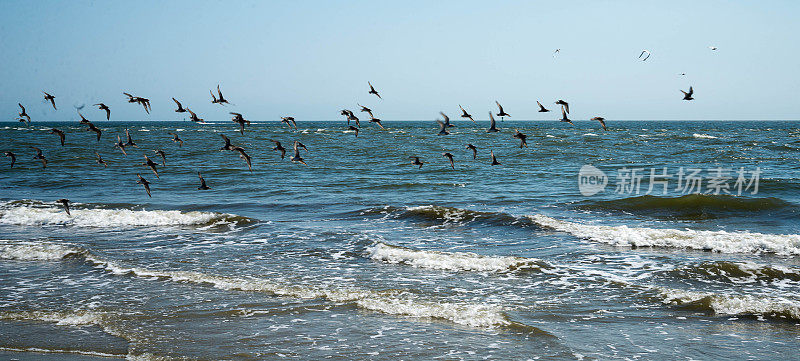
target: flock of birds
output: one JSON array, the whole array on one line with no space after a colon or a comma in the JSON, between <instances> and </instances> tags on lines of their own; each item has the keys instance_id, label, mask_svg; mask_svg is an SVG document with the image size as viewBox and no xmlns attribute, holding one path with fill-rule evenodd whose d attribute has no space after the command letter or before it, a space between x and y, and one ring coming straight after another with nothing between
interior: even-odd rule
<instances>
[{"instance_id":1,"label":"flock of birds","mask_svg":"<svg viewBox=\"0 0 800 361\"><path fill-rule=\"evenodd\" d=\"M227 136L220 134L224 142L220 150L236 152L247 164L248 168L252 173L251 158L244 147L233 145ZM359 117L350 109L341 109L340 114L346 118L348 128L358 137L361 124ZM502 118L511 117L499 102L495 101L498 110L496 114L489 110L489 124L487 132L492 133L501 131L497 128L495 116ZM138 147L127 129L125 142L118 134L114 146L127 156L126 147ZM189 113L189 120L198 123L205 123L204 119L198 117L196 113L173 97L177 113ZM308 153L308 148L296 139L293 143L293 154L290 161L307 165L300 152L301 149ZM150 113L151 109L150 100L124 92L128 103L141 105L146 113ZM76 107L81 123L87 126L86 131L94 132L99 143L103 131L82 115L80 107ZM438 136L450 135L448 129L454 126L450 122L450 118L443 112L439 112L443 119L435 120L439 126ZM233 122L237 124L239 132L244 135L245 127L251 123L241 113L231 112ZM568 102L560 99L553 103L561 107L561 122L573 124L568 116L570 111ZM368 114L368 121L385 130L381 120L375 116L371 108L358 104L361 112ZM225 105L230 103L224 96L218 84L215 92L210 90L213 104ZM47 159L40 148L29 146L34 152L33 160L41 161L43 168L47 168ZM158 171L158 164L145 154L143 166L147 166L152 171L156 178L160 178ZM17 119L30 125L31 118L22 104L18 103L20 110ZM142 185L147 195L151 197L150 181L137 173L137 183ZM515 129L514 138L519 139L519 148L527 147L527 135ZM284 159L287 151L280 141L269 139L276 145L271 149L280 153L281 159ZM49 132L59 137L61 146L65 146L66 132L53 127ZM291 129L297 130L297 124L293 116L281 117L281 121ZM111 110L105 103L98 103L93 105L105 112L106 121L111 119ZM43 91L44 101L49 102L56 111L56 96ZM471 114L459 104L460 117L477 123ZM693 101L693 87L690 86L688 91L681 90L685 101ZM198 190L211 190L198 170L199 183ZM455 170L454 155L448 151L441 154L447 159L451 167ZM160 157L162 166L166 166L166 154L163 150L157 149L153 152ZM420 168L425 164L418 156L411 156L411 164ZM465 148L472 152L473 159L477 159L477 146L468 143ZM11 158L11 169L16 163L16 152L6 151L5 156ZM182 147L184 141L175 133L169 133L172 137L172 141ZM382 100L381 95L369 81L369 93ZM599 122L603 129L607 130L604 117L596 116L590 120ZM69 199L61 199L57 202L62 205L69 216ZM99 153L95 152L96 162L107 168L107 164ZM643 50L638 59L645 61L652 55L648 50ZM490 158L492 166L501 164L490 149ZM537 100L540 113L551 112L542 103ZM716 46L710 48L716 51ZM559 53L559 48L553 54Z\"/></svg>"}]
</instances>

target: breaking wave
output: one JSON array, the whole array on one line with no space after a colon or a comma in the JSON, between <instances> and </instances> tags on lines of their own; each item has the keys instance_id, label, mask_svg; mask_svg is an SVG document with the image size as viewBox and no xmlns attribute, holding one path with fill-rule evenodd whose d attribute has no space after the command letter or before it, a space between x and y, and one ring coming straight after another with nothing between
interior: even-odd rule
<instances>
[{"instance_id":1,"label":"breaking wave","mask_svg":"<svg viewBox=\"0 0 800 361\"><path fill-rule=\"evenodd\" d=\"M800 235L790 235L766 234L747 232L738 232L666 229L661 229L641 227L585 225L556 219L542 215L532 215L531 219L540 226L568 233L576 237L609 244L615 246L638 247L658 247L691 249L727 253L773 253L781 255L800 255Z\"/></svg>"},{"instance_id":2,"label":"breaking wave","mask_svg":"<svg viewBox=\"0 0 800 361\"><path fill-rule=\"evenodd\" d=\"M710 135L694 133L693 136L694 138L707 139L718 139L718 137Z\"/></svg>"},{"instance_id":3,"label":"breaking wave","mask_svg":"<svg viewBox=\"0 0 800 361\"><path fill-rule=\"evenodd\" d=\"M50 243L17 242L7 241L0 241L0 259L31 261L56 261L71 255L76 255L85 253L85 251L72 247Z\"/></svg>"},{"instance_id":4,"label":"breaking wave","mask_svg":"<svg viewBox=\"0 0 800 361\"><path fill-rule=\"evenodd\" d=\"M673 217L697 219L715 218L723 214L751 212L759 212L779 210L784 211L797 211L798 207L793 204L777 198L749 198L726 195L713 195L691 194L678 197L660 197L649 195L613 200L597 201L591 201L580 204L577 208L593 210L617 210L635 213L642 213L660 216L667 215Z\"/></svg>"},{"instance_id":5,"label":"breaking wave","mask_svg":"<svg viewBox=\"0 0 800 361\"><path fill-rule=\"evenodd\" d=\"M507 213L499 212L493 212L477 211L458 208L432 205L425 206L405 207L394 207L390 206L375 208L370 208L359 213L362 215L385 215L389 218L415 220L425 222L434 222L438 224L452 224L463 225L475 223L477 224L509 226L513 225L523 227L532 225L529 219L517 217Z\"/></svg>"},{"instance_id":6,"label":"breaking wave","mask_svg":"<svg viewBox=\"0 0 800 361\"><path fill-rule=\"evenodd\" d=\"M782 281L787 280L800 282L800 271L785 266L775 265L762 265L750 262L740 262L719 261L715 262L708 262L672 270L670 273L681 278L692 279L704 278L705 279L720 279L733 282L774 281Z\"/></svg>"},{"instance_id":7,"label":"breaking wave","mask_svg":"<svg viewBox=\"0 0 800 361\"><path fill-rule=\"evenodd\" d=\"M661 289L659 297L664 304L673 304L683 308L721 315L755 316L789 320L800 320L800 302L782 297L770 297L747 295L718 294L707 292L686 291L671 289Z\"/></svg>"},{"instance_id":8,"label":"breaking wave","mask_svg":"<svg viewBox=\"0 0 800 361\"><path fill-rule=\"evenodd\" d=\"M551 268L546 262L537 259L503 256L487 256L464 252L449 252L416 250L378 242L367 250L371 259L396 264L405 264L420 268L457 271L502 272L508 272L528 270L540 270L544 268Z\"/></svg>"}]
</instances>

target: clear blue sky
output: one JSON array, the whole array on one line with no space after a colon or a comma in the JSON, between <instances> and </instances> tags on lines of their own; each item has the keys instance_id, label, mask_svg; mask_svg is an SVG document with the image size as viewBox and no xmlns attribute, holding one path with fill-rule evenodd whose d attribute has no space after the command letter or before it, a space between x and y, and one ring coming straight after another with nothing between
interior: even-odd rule
<instances>
[{"instance_id":1,"label":"clear blue sky","mask_svg":"<svg viewBox=\"0 0 800 361\"><path fill-rule=\"evenodd\" d=\"M173 95L206 119L228 119L228 110L239 111L251 120L275 120L286 114L301 120L341 119L337 112L344 107L356 110L356 101L371 107L385 120L420 120L436 118L441 109L455 118L460 103L482 120L498 99L515 119L558 119L556 99L570 101L573 120L599 115L618 120L681 119L800 119L800 44L795 37L800 33L800 1L379 1L0 1L0 119L9 120L18 114L17 101L25 104L34 120L76 120L73 105L87 104L84 114L97 121L103 113L87 105L101 101L112 107L112 119L183 119L173 111ZM123 90L151 99L153 111L150 116L124 99ZM208 92L219 83L233 105L226 109L211 104ZM42 102L42 89L57 96L58 112ZM694 85L696 101L683 102L679 90ZM367 93L369 80L382 93L383 102ZM555 111L544 115L536 112L538 99ZM653 54L645 63L636 59L642 49L649 49Z\"/></svg>"}]
</instances>

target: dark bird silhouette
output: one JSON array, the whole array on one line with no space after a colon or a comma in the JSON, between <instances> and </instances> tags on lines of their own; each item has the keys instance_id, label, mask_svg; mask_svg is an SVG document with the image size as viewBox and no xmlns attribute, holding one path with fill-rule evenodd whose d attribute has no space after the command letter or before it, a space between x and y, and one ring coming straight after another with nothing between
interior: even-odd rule
<instances>
[{"instance_id":1,"label":"dark bird silhouette","mask_svg":"<svg viewBox=\"0 0 800 361\"><path fill-rule=\"evenodd\" d=\"M229 102L224 98L219 85L217 87L217 95L218 93L217 99L217 103L221 104L219 105L229 104Z\"/></svg>"},{"instance_id":2,"label":"dark bird silhouette","mask_svg":"<svg viewBox=\"0 0 800 361\"><path fill-rule=\"evenodd\" d=\"M134 141L133 140L129 132L129 129L126 128L126 133L127 141L125 144L125 146L132 146L138 148L138 147Z\"/></svg>"},{"instance_id":3,"label":"dark bird silhouette","mask_svg":"<svg viewBox=\"0 0 800 361\"><path fill-rule=\"evenodd\" d=\"M380 99L382 99L378 92L375 89L370 82L368 82L370 89L369 94L373 94L377 96Z\"/></svg>"},{"instance_id":4,"label":"dark bird silhouette","mask_svg":"<svg viewBox=\"0 0 800 361\"><path fill-rule=\"evenodd\" d=\"M288 117L281 117L281 121L282 123L286 123L289 127L291 131L292 128L294 128L294 130L297 130L297 127L296 122L294 118L290 116L286 116Z\"/></svg>"},{"instance_id":5,"label":"dark bird silhouette","mask_svg":"<svg viewBox=\"0 0 800 361\"><path fill-rule=\"evenodd\" d=\"M244 119L242 114L235 112L230 112L230 114L234 116L232 119L233 122L239 125L241 135L242 134L243 136L243 133L245 126L250 124L249 120Z\"/></svg>"},{"instance_id":6,"label":"dark bird silhouette","mask_svg":"<svg viewBox=\"0 0 800 361\"><path fill-rule=\"evenodd\" d=\"M96 158L96 160L97 164L101 164L105 167L107 167L107 165L105 161L102 158L99 153L95 152Z\"/></svg>"},{"instance_id":7,"label":"dark bird silhouette","mask_svg":"<svg viewBox=\"0 0 800 361\"><path fill-rule=\"evenodd\" d=\"M223 139L225 142L225 144L218 150L223 151L221 150L233 151L235 147L232 144L229 138L223 134L220 134L220 135Z\"/></svg>"},{"instance_id":8,"label":"dark bird silhouette","mask_svg":"<svg viewBox=\"0 0 800 361\"><path fill-rule=\"evenodd\" d=\"M304 165L307 165L304 160L305 159L301 157L299 152L299 148L304 148L307 152L307 150L303 144L297 141L295 141L294 144L294 154L292 158L291 159L292 162L298 162Z\"/></svg>"},{"instance_id":9,"label":"dark bird silhouette","mask_svg":"<svg viewBox=\"0 0 800 361\"><path fill-rule=\"evenodd\" d=\"M348 129L354 131L355 133L355 137L358 137L359 132L359 128L351 125L351 126L348 127Z\"/></svg>"},{"instance_id":10,"label":"dark bird silhouette","mask_svg":"<svg viewBox=\"0 0 800 361\"><path fill-rule=\"evenodd\" d=\"M470 119L474 123L476 123L472 116L460 105L459 106L459 107L462 112L461 117Z\"/></svg>"},{"instance_id":11,"label":"dark bird silhouette","mask_svg":"<svg viewBox=\"0 0 800 361\"><path fill-rule=\"evenodd\" d=\"M569 105L567 102L560 99L554 103L560 105L566 109L566 113L569 114Z\"/></svg>"},{"instance_id":12,"label":"dark bird silhouette","mask_svg":"<svg viewBox=\"0 0 800 361\"><path fill-rule=\"evenodd\" d=\"M137 176L139 179L137 182L137 184L142 184L144 187L149 197L151 197L150 182L148 181L139 174L137 174Z\"/></svg>"},{"instance_id":13,"label":"dark bird silhouette","mask_svg":"<svg viewBox=\"0 0 800 361\"><path fill-rule=\"evenodd\" d=\"M43 91L45 101L49 101L52 105L55 111L56 110L57 110L55 102L55 97L52 95L48 93Z\"/></svg>"},{"instance_id":14,"label":"dark bird silhouette","mask_svg":"<svg viewBox=\"0 0 800 361\"><path fill-rule=\"evenodd\" d=\"M437 135L448 135L451 134L447 131L447 127L446 123L441 121L442 120L436 120L440 127L440 129Z\"/></svg>"},{"instance_id":15,"label":"dark bird silhouette","mask_svg":"<svg viewBox=\"0 0 800 361\"><path fill-rule=\"evenodd\" d=\"M590 119L594 121L599 121L605 131L607 131L607 128L604 120L606 119L602 117L594 117Z\"/></svg>"},{"instance_id":16,"label":"dark bird silhouette","mask_svg":"<svg viewBox=\"0 0 800 361\"><path fill-rule=\"evenodd\" d=\"M190 114L190 120L193 122L204 123L204 119L198 117L191 109L187 108L186 107L186 112L187 110Z\"/></svg>"},{"instance_id":17,"label":"dark bird silhouette","mask_svg":"<svg viewBox=\"0 0 800 361\"><path fill-rule=\"evenodd\" d=\"M30 146L28 146L32 149L36 151L36 153L33 158L34 159L39 160L43 163L43 168L46 168L47 164L47 160L45 156L42 154L42 150L36 147Z\"/></svg>"},{"instance_id":18,"label":"dark bird silhouette","mask_svg":"<svg viewBox=\"0 0 800 361\"><path fill-rule=\"evenodd\" d=\"M369 121L373 123L376 123L380 128L385 130L384 126L382 124L380 119L376 118L370 113L370 117Z\"/></svg>"},{"instance_id":19,"label":"dark bird silhouette","mask_svg":"<svg viewBox=\"0 0 800 361\"><path fill-rule=\"evenodd\" d=\"M342 109L340 112L341 115L344 116L345 116L348 126L350 123L349 113L350 111L346 109Z\"/></svg>"},{"instance_id":20,"label":"dark bird silhouette","mask_svg":"<svg viewBox=\"0 0 800 361\"><path fill-rule=\"evenodd\" d=\"M65 145L65 133L59 129L53 128L50 130L50 134L56 134L58 135L60 139L60 143L62 147Z\"/></svg>"},{"instance_id":21,"label":"dark bird silhouette","mask_svg":"<svg viewBox=\"0 0 800 361\"><path fill-rule=\"evenodd\" d=\"M456 169L454 167L454 163L453 156L451 153L447 152L441 154L448 159L451 165L452 169Z\"/></svg>"},{"instance_id":22,"label":"dark bird silhouette","mask_svg":"<svg viewBox=\"0 0 800 361\"><path fill-rule=\"evenodd\" d=\"M208 187L205 180L199 171L198 170L198 175L200 182L200 186L196 189L201 190L207 190L211 188L209 187Z\"/></svg>"},{"instance_id":23,"label":"dark bird silhouette","mask_svg":"<svg viewBox=\"0 0 800 361\"><path fill-rule=\"evenodd\" d=\"M539 107L538 113L539 112L549 112L550 110L545 108L538 100L537 103Z\"/></svg>"},{"instance_id":24,"label":"dark bird silhouette","mask_svg":"<svg viewBox=\"0 0 800 361\"><path fill-rule=\"evenodd\" d=\"M92 123L82 115L80 111L76 112L78 113L81 119L80 122L82 124L87 124Z\"/></svg>"},{"instance_id":25,"label":"dark bird silhouette","mask_svg":"<svg viewBox=\"0 0 800 361\"><path fill-rule=\"evenodd\" d=\"M420 160L418 156L413 156L408 158L413 159L412 165L417 165L420 170L424 163Z\"/></svg>"},{"instance_id":26,"label":"dark bird silhouette","mask_svg":"<svg viewBox=\"0 0 800 361\"><path fill-rule=\"evenodd\" d=\"M103 110L105 111L107 116L107 120L110 120L110 116L111 112L110 113L110 108L103 103L98 103L93 105L98 106L98 109Z\"/></svg>"},{"instance_id":27,"label":"dark bird silhouette","mask_svg":"<svg viewBox=\"0 0 800 361\"><path fill-rule=\"evenodd\" d=\"M472 144L467 144L466 147L466 149L468 149L472 150L473 154L473 159L476 159L477 155L477 147Z\"/></svg>"},{"instance_id":28,"label":"dark bird silhouette","mask_svg":"<svg viewBox=\"0 0 800 361\"><path fill-rule=\"evenodd\" d=\"M280 151L281 153L281 159L284 159L286 153L286 149L282 146L280 141L272 140L270 139L275 145L276 146L271 149L274 151Z\"/></svg>"},{"instance_id":29,"label":"dark bird silhouette","mask_svg":"<svg viewBox=\"0 0 800 361\"><path fill-rule=\"evenodd\" d=\"M87 131L92 131L96 133L96 138L99 143L102 133L102 130L97 127L92 123L87 120L86 122L87 126Z\"/></svg>"},{"instance_id":30,"label":"dark bird silhouette","mask_svg":"<svg viewBox=\"0 0 800 361\"><path fill-rule=\"evenodd\" d=\"M505 116L509 116L510 118L510 115L505 112L499 102L496 101L496 105L498 106L499 110L499 111L497 114L497 116L501 116L501 119L502 121Z\"/></svg>"},{"instance_id":31,"label":"dark bird silhouette","mask_svg":"<svg viewBox=\"0 0 800 361\"><path fill-rule=\"evenodd\" d=\"M235 149L234 150L238 152L240 157L241 158L246 161L247 164L250 171L252 173L251 158L248 154L247 155L244 148L237 146L233 148Z\"/></svg>"},{"instance_id":32,"label":"dark bird silhouette","mask_svg":"<svg viewBox=\"0 0 800 361\"><path fill-rule=\"evenodd\" d=\"M360 111L362 112L366 112L372 117L373 115L372 110L369 108L365 106L361 105L357 103L357 105L361 108Z\"/></svg>"},{"instance_id":33,"label":"dark bird silhouette","mask_svg":"<svg viewBox=\"0 0 800 361\"><path fill-rule=\"evenodd\" d=\"M355 115L352 111L345 109L341 111L341 114L347 117L347 124L349 125L351 121L355 121L357 127L361 127L360 126L359 118L355 116Z\"/></svg>"},{"instance_id":34,"label":"dark bird silhouette","mask_svg":"<svg viewBox=\"0 0 800 361\"><path fill-rule=\"evenodd\" d=\"M212 97L212 104L216 104L220 103L213 92L213 90L209 90Z\"/></svg>"},{"instance_id":35,"label":"dark bird silhouette","mask_svg":"<svg viewBox=\"0 0 800 361\"><path fill-rule=\"evenodd\" d=\"M690 101L695 99L692 97L693 93L693 87L690 86L688 93L682 90L681 91L684 95L684 96L682 100ZM23 109L24 111L24 108Z\"/></svg>"},{"instance_id":36,"label":"dark bird silhouette","mask_svg":"<svg viewBox=\"0 0 800 361\"><path fill-rule=\"evenodd\" d=\"M135 96L125 92L122 93L128 97L128 102L131 103L137 103L143 106L144 109L148 115L151 109L150 103L150 100L146 98Z\"/></svg>"},{"instance_id":37,"label":"dark bird silhouette","mask_svg":"<svg viewBox=\"0 0 800 361\"><path fill-rule=\"evenodd\" d=\"M12 152L8 151L7 151L3 154L7 157L10 157L11 159L11 163L10 168L13 168L15 164L16 160L16 154Z\"/></svg>"},{"instance_id":38,"label":"dark bird silhouette","mask_svg":"<svg viewBox=\"0 0 800 361\"><path fill-rule=\"evenodd\" d=\"M123 154L127 156L127 154L125 150L126 145L125 144L121 139L119 135L117 135L117 137L118 141L116 142L114 146L120 149Z\"/></svg>"},{"instance_id":39,"label":"dark bird silhouette","mask_svg":"<svg viewBox=\"0 0 800 361\"><path fill-rule=\"evenodd\" d=\"M169 134L173 136L172 141L178 143L180 148L183 144L183 140L175 133L170 132Z\"/></svg>"},{"instance_id":40,"label":"dark bird silhouette","mask_svg":"<svg viewBox=\"0 0 800 361\"><path fill-rule=\"evenodd\" d=\"M650 56L651 55L650 51L649 51L645 49L640 54L638 58L641 59L643 60L641 61L646 61ZM645 57L642 59L643 55ZM645 55L646 53L646 57Z\"/></svg>"},{"instance_id":41,"label":"dark bird silhouette","mask_svg":"<svg viewBox=\"0 0 800 361\"><path fill-rule=\"evenodd\" d=\"M176 99L173 96L172 99L176 104L177 105L177 109L174 111L180 113L186 112L186 109L183 108L181 103Z\"/></svg>"},{"instance_id":42,"label":"dark bird silhouette","mask_svg":"<svg viewBox=\"0 0 800 361\"><path fill-rule=\"evenodd\" d=\"M559 121L563 122L567 122L573 125L574 125L571 120L567 117L567 112L566 114L565 109L562 105L561 112L562 110L562 119Z\"/></svg>"},{"instance_id":43,"label":"dark bird silhouette","mask_svg":"<svg viewBox=\"0 0 800 361\"><path fill-rule=\"evenodd\" d=\"M142 164L147 166L151 169L158 179L160 179L157 169L157 163L153 162L147 155L144 155L145 161L146 162Z\"/></svg>"},{"instance_id":44,"label":"dark bird silhouette","mask_svg":"<svg viewBox=\"0 0 800 361\"><path fill-rule=\"evenodd\" d=\"M490 126L487 131L488 132L499 132L499 131L496 127L496 121L491 111L489 112Z\"/></svg>"},{"instance_id":45,"label":"dark bird silhouette","mask_svg":"<svg viewBox=\"0 0 800 361\"><path fill-rule=\"evenodd\" d=\"M59 203L63 206L63 207L66 213L71 216L69 205L70 201L67 199L60 199L56 202Z\"/></svg>"},{"instance_id":46,"label":"dark bird silhouette","mask_svg":"<svg viewBox=\"0 0 800 361\"><path fill-rule=\"evenodd\" d=\"M501 163L497 161L497 160L493 152L493 150L490 151L491 164L492 166L496 165L500 165Z\"/></svg>"},{"instance_id":47,"label":"dark bird silhouette","mask_svg":"<svg viewBox=\"0 0 800 361\"><path fill-rule=\"evenodd\" d=\"M29 115L26 112L26 110L24 106L20 103L18 103L18 105L21 109L21 111L19 114L19 119L21 122L26 121L24 122L30 123L31 119Z\"/></svg>"},{"instance_id":48,"label":"dark bird silhouette","mask_svg":"<svg viewBox=\"0 0 800 361\"><path fill-rule=\"evenodd\" d=\"M158 150L154 150L154 153L158 154L162 159L162 166L166 166L166 154L163 150L157 149Z\"/></svg>"},{"instance_id":49,"label":"dark bird silhouette","mask_svg":"<svg viewBox=\"0 0 800 361\"><path fill-rule=\"evenodd\" d=\"M520 144L519 147L521 148L526 147L528 146L526 141L527 137L528 136L524 134L515 129L515 133L516 132L512 137L516 138L520 140Z\"/></svg>"},{"instance_id":50,"label":"dark bird silhouette","mask_svg":"<svg viewBox=\"0 0 800 361\"><path fill-rule=\"evenodd\" d=\"M450 118L444 113L440 111L440 116L441 114L444 119L444 122L447 128L455 126L450 123Z\"/></svg>"}]
</instances>

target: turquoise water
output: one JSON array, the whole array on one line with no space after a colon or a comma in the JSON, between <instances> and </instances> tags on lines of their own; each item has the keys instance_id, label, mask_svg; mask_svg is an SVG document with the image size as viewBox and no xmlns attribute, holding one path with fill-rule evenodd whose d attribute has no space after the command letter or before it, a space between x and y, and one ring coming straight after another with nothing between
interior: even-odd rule
<instances>
[{"instance_id":1,"label":"turquoise water","mask_svg":"<svg viewBox=\"0 0 800 361\"><path fill-rule=\"evenodd\" d=\"M608 122L608 132L593 122L497 122L502 132L486 133L486 122L455 122L450 135L439 137L436 122L384 122L387 131L366 123L356 138L343 122L298 122L298 132L276 122L253 123L241 134L232 122L97 122L104 134L99 142L77 122L0 123L1 149L18 155L13 169L8 158L0 160L0 358L77 360L113 357L136 359L240 360L261 359L521 359L743 359L770 360L795 353L800 335L800 221L800 180L797 175L800 141L798 122ZM699 169L704 193L717 167L726 171L730 194L689 194L677 186L679 169ZM581 195L577 172L588 163L607 174L608 186L593 196ZM639 194L615 192L622 167L643 169ZM667 194L649 190L650 168L660 173L665 167L670 175ZM223 133L252 157L252 172L236 152L221 150ZM759 190L735 191L740 168L749 182L758 169ZM139 147L126 147L127 156L114 147L117 134L124 139L127 128ZM309 147L300 153L308 165L290 162L294 139ZM151 182L152 199L136 181L138 173ZM145 154L158 164L159 179L143 164ZM282 161L269 139L280 140L288 153ZM48 161L45 169L28 146L40 147ZM520 149L513 130L527 134L529 147ZM62 197L72 201L69 217L55 201ZM65 146L48 130L54 126L66 132ZM199 170L212 189L197 190ZM109 167L96 164L94 151L101 155ZM465 144L479 148L475 161ZM442 152L454 154L453 170ZM411 165L413 155L421 158L423 167ZM490 149L501 164L490 166ZM166 151L164 165L154 149ZM178 134L184 143L174 143L170 132Z\"/></svg>"}]
</instances>

